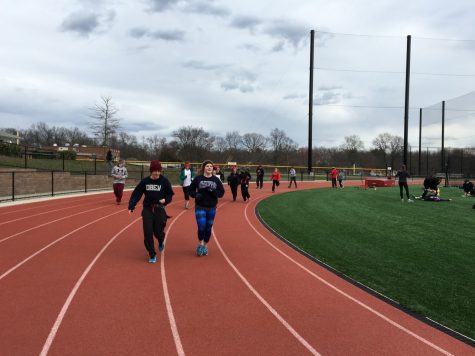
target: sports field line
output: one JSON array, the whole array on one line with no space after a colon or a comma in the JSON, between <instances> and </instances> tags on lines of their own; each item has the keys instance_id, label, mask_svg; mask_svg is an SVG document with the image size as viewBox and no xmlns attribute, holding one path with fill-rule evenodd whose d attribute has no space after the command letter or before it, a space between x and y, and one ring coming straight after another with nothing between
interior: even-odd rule
<instances>
[{"instance_id":1,"label":"sports field line","mask_svg":"<svg viewBox=\"0 0 475 356\"><path fill-rule=\"evenodd\" d=\"M381 313L372 308L368 305L345 292L323 278L311 271L288 255L272 243L259 232L248 218L247 210L249 205L244 209L244 213L246 220L251 228L255 231L258 236L279 253L287 259L318 280L338 293L354 302L370 312L384 320L397 328L445 355L454 356L450 352L438 346L426 339L413 332ZM262 199L263 198L258 198L255 202Z\"/></svg>"},{"instance_id":2,"label":"sports field line","mask_svg":"<svg viewBox=\"0 0 475 356\"><path fill-rule=\"evenodd\" d=\"M244 276L235 265L234 265L221 246L213 228L212 234L219 249L225 259L230 266L242 281L255 296L269 311L304 347L313 355L320 355L317 350L314 349L312 345L303 338L265 299L260 294ZM228 202L221 205L221 208L228 203Z\"/></svg>"},{"instance_id":3,"label":"sports field line","mask_svg":"<svg viewBox=\"0 0 475 356\"><path fill-rule=\"evenodd\" d=\"M65 210L69 209L73 209L82 206L100 203L105 202L111 200L101 200L103 201L93 202L89 202L76 205L72 205L65 207L52 210L45 211L37 214L31 215L26 216L3 222L0 222L0 226L6 224L22 220L27 219L38 216L51 213Z\"/></svg>"},{"instance_id":4,"label":"sports field line","mask_svg":"<svg viewBox=\"0 0 475 356\"><path fill-rule=\"evenodd\" d=\"M165 301L166 309L170 324L171 330L175 344L177 353L180 356L184 356L185 354L181 340L176 323L170 298L166 276L165 265L165 252L161 259L161 268L162 284ZM176 221L187 211L185 210L176 216L176 217L170 225L166 232L166 236L169 236L169 232L172 228ZM166 237L165 241L168 239Z\"/></svg>"},{"instance_id":5,"label":"sports field line","mask_svg":"<svg viewBox=\"0 0 475 356\"><path fill-rule=\"evenodd\" d=\"M0 276L0 280L1 280L9 274L18 268L22 265L42 252L72 234L86 227L104 219L121 212L124 212L124 210L121 210L102 217L86 224L64 235L52 242L47 245L28 257L21 262L16 265L8 270Z\"/></svg>"},{"instance_id":6,"label":"sports field line","mask_svg":"<svg viewBox=\"0 0 475 356\"><path fill-rule=\"evenodd\" d=\"M6 237L2 239L0 239L0 243L1 243L14 237L30 231L50 224L69 218L82 214L109 207L110 206L103 206L105 207L100 207L83 211L75 214L70 215L54 220L48 222L40 225L37 225L33 227L28 229Z\"/></svg>"},{"instance_id":7,"label":"sports field line","mask_svg":"<svg viewBox=\"0 0 475 356\"><path fill-rule=\"evenodd\" d=\"M104 252L112 243L119 236L131 226L141 219L140 216L121 230L108 241L95 257L85 270L70 293L65 302L43 346L40 356L46 356L53 342L58 330L71 303L79 288L86 277L94 265Z\"/></svg>"}]
</instances>

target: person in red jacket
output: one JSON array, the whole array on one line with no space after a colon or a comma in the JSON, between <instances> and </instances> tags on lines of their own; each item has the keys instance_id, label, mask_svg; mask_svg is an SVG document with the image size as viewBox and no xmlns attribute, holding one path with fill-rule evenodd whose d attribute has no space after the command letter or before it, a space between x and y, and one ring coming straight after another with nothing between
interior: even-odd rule
<instances>
[{"instance_id":1,"label":"person in red jacket","mask_svg":"<svg viewBox=\"0 0 475 356\"><path fill-rule=\"evenodd\" d=\"M330 173L332 181L332 188L337 188L337 178L338 172L336 168L334 167L333 167Z\"/></svg>"},{"instance_id":2,"label":"person in red jacket","mask_svg":"<svg viewBox=\"0 0 475 356\"><path fill-rule=\"evenodd\" d=\"M272 172L271 179L273 184L272 185L272 191L274 194L275 190L275 187L280 185L280 173L278 169L279 168L275 168L273 174Z\"/></svg>"}]
</instances>

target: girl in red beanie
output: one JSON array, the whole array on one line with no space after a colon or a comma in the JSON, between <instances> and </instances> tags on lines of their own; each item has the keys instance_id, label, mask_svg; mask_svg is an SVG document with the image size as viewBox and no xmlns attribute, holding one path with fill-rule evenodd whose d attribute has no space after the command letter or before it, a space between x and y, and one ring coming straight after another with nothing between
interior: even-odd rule
<instances>
[{"instance_id":1,"label":"girl in red beanie","mask_svg":"<svg viewBox=\"0 0 475 356\"><path fill-rule=\"evenodd\" d=\"M170 203L174 194L170 183L167 178L161 175L162 168L160 161L154 159L150 164L150 176L143 179L136 187L133 192L128 205L129 214L135 210L135 206L144 194L142 214L144 237L144 244L150 256L149 263L156 263L157 260L154 245L153 235L158 240L159 244L158 248L161 253L165 247L164 242L165 236L164 229L166 225L167 217L165 206Z\"/></svg>"}]
</instances>

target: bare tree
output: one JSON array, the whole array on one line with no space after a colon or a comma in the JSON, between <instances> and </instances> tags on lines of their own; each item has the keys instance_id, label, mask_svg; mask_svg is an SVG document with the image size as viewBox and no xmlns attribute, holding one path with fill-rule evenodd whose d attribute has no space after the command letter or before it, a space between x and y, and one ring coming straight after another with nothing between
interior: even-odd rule
<instances>
[{"instance_id":1,"label":"bare tree","mask_svg":"<svg viewBox=\"0 0 475 356\"><path fill-rule=\"evenodd\" d=\"M188 126L186 127L181 127L177 130L172 133L173 137L175 137L178 145L180 158L184 160L189 160L193 158L199 160L203 159L206 154L210 152L213 146L215 139L214 135L213 137L201 127L196 127Z\"/></svg>"},{"instance_id":2,"label":"bare tree","mask_svg":"<svg viewBox=\"0 0 475 356\"><path fill-rule=\"evenodd\" d=\"M381 152L384 162L383 164L388 164L394 168L395 159L397 155L401 152L403 146L403 142L404 142L403 138L399 136L395 136L388 133L382 133L377 136L372 142L372 144L377 151ZM390 162L388 162L388 156L389 154Z\"/></svg>"},{"instance_id":3,"label":"bare tree","mask_svg":"<svg viewBox=\"0 0 475 356\"><path fill-rule=\"evenodd\" d=\"M108 146L110 143L111 136L116 133L120 126L119 124L120 120L116 117L118 110L115 106L113 102L111 97L105 97L103 96L100 103L95 105L89 109L92 113L88 116L94 120L90 124L90 128L97 139L100 145L104 146Z\"/></svg>"},{"instance_id":4,"label":"bare tree","mask_svg":"<svg viewBox=\"0 0 475 356\"><path fill-rule=\"evenodd\" d=\"M340 147L341 150L346 154L346 158L345 161L346 161L350 164L355 164L358 159L358 153L363 150L364 150L364 146L363 142L359 136L357 135L352 135L350 136L345 136L345 141Z\"/></svg>"},{"instance_id":5,"label":"bare tree","mask_svg":"<svg viewBox=\"0 0 475 356\"><path fill-rule=\"evenodd\" d=\"M251 153L255 153L259 151L262 151L266 149L266 139L263 135L255 133L247 133L243 135L242 139L243 139L242 143L245 148Z\"/></svg>"},{"instance_id":6,"label":"bare tree","mask_svg":"<svg viewBox=\"0 0 475 356\"><path fill-rule=\"evenodd\" d=\"M231 132L227 132L225 136L225 140L229 149L235 151L239 150L242 146L243 139L242 138L238 131L233 131Z\"/></svg>"}]
</instances>

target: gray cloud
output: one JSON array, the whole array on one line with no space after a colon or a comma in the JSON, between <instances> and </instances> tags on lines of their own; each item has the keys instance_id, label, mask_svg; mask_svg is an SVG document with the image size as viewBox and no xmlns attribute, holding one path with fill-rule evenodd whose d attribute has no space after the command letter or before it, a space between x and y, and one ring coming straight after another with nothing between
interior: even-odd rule
<instances>
[{"instance_id":1,"label":"gray cloud","mask_svg":"<svg viewBox=\"0 0 475 356\"><path fill-rule=\"evenodd\" d=\"M61 30L65 32L74 32L80 35L86 37L100 26L99 18L99 14L87 13L76 12L71 14L61 23Z\"/></svg>"},{"instance_id":2,"label":"gray cloud","mask_svg":"<svg viewBox=\"0 0 475 356\"><path fill-rule=\"evenodd\" d=\"M337 104L341 102L342 95L341 93L333 92L328 91L318 95L314 98L314 105L322 105L333 104Z\"/></svg>"},{"instance_id":3,"label":"gray cloud","mask_svg":"<svg viewBox=\"0 0 475 356\"><path fill-rule=\"evenodd\" d=\"M194 0L148 0L151 6L150 10L153 12L163 12L170 9L177 9L184 12L188 13L192 13L210 15L221 17L226 17L230 15L230 10L222 6L215 5L212 0L205 1L203 0L198 1Z\"/></svg>"},{"instance_id":4,"label":"gray cloud","mask_svg":"<svg viewBox=\"0 0 475 356\"><path fill-rule=\"evenodd\" d=\"M148 30L144 28L134 28L129 31L129 32L132 37L137 38L141 38L147 35L148 34Z\"/></svg>"},{"instance_id":5,"label":"gray cloud","mask_svg":"<svg viewBox=\"0 0 475 356\"><path fill-rule=\"evenodd\" d=\"M234 90L238 90L243 93L254 92L256 88L255 89L256 76L254 73L247 71L242 71L233 75L221 83L221 87L226 91Z\"/></svg>"},{"instance_id":6,"label":"gray cloud","mask_svg":"<svg viewBox=\"0 0 475 356\"><path fill-rule=\"evenodd\" d=\"M195 69L200 70L215 70L224 69L230 67L230 65L226 64L208 64L201 61L193 60L192 60L182 63L183 67Z\"/></svg>"},{"instance_id":7,"label":"gray cloud","mask_svg":"<svg viewBox=\"0 0 475 356\"><path fill-rule=\"evenodd\" d=\"M95 32L99 32L100 28L106 25L111 25L114 21L116 17L116 12L113 10L109 10L102 13L95 13L88 11L80 11L74 12L67 16L63 21L60 27L61 31L66 32L74 32L81 36L86 37Z\"/></svg>"},{"instance_id":8,"label":"gray cloud","mask_svg":"<svg viewBox=\"0 0 475 356\"><path fill-rule=\"evenodd\" d=\"M162 12L170 8L171 8L179 2L179 0L149 0L149 2L151 6L151 11L158 12Z\"/></svg>"},{"instance_id":9,"label":"gray cloud","mask_svg":"<svg viewBox=\"0 0 475 356\"><path fill-rule=\"evenodd\" d=\"M201 1L197 2L189 2L184 8L185 12L201 14L211 15L221 17L226 17L230 15L230 10L224 7L218 6L212 4L208 1Z\"/></svg>"},{"instance_id":10,"label":"gray cloud","mask_svg":"<svg viewBox=\"0 0 475 356\"><path fill-rule=\"evenodd\" d=\"M185 32L178 30L163 30L151 31L145 28L141 27L132 28L129 32L130 36L134 38L139 39L147 37L157 40L174 41L182 42L183 40L184 42Z\"/></svg>"},{"instance_id":11,"label":"gray cloud","mask_svg":"<svg viewBox=\"0 0 475 356\"><path fill-rule=\"evenodd\" d=\"M308 97L307 96L303 94L289 94L285 96L282 98L285 100L304 99Z\"/></svg>"},{"instance_id":12,"label":"gray cloud","mask_svg":"<svg viewBox=\"0 0 475 356\"><path fill-rule=\"evenodd\" d=\"M249 29L252 33L262 22L262 21L255 17L251 16L237 16L231 21L230 25L235 28L244 29Z\"/></svg>"},{"instance_id":13,"label":"gray cloud","mask_svg":"<svg viewBox=\"0 0 475 356\"><path fill-rule=\"evenodd\" d=\"M177 41L179 42L184 41L185 32L184 32L180 30L174 30L170 31L156 31L149 33L147 33L147 37L148 36L155 39L169 41Z\"/></svg>"},{"instance_id":14,"label":"gray cloud","mask_svg":"<svg viewBox=\"0 0 475 356\"><path fill-rule=\"evenodd\" d=\"M164 129L166 127L163 125L157 124L156 122L152 121L147 121L143 120L135 121L133 119L129 118L126 120L122 120L123 124L123 128L128 132L132 132L132 133L136 132L151 131L159 131Z\"/></svg>"},{"instance_id":15,"label":"gray cloud","mask_svg":"<svg viewBox=\"0 0 475 356\"><path fill-rule=\"evenodd\" d=\"M290 45L297 49L301 48L303 44L309 36L309 32L308 27L303 24L297 24L281 20L277 20L267 25L264 32L272 37L277 38L278 40ZM278 48L281 45L277 45Z\"/></svg>"}]
</instances>

